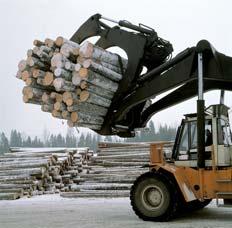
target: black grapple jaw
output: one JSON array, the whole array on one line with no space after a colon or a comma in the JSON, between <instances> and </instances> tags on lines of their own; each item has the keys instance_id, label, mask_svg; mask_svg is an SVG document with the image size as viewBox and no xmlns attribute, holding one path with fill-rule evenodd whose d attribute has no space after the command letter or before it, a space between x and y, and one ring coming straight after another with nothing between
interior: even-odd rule
<instances>
[{"instance_id":1,"label":"black grapple jaw","mask_svg":"<svg viewBox=\"0 0 232 228\"><path fill-rule=\"evenodd\" d=\"M99 14L95 14L88 19L76 32L70 39L75 42L81 43L89 37L100 36L99 40L95 44L105 49L116 46L122 49L126 52L128 59L127 69L123 73L123 77L119 84L118 90L116 92L101 129L96 132L102 135L118 135L124 137L130 137L134 136L135 123L139 121L146 102L145 100L137 104L120 119L117 118L118 114L117 112L124 98L134 92L137 86L137 82L140 77L141 72L144 66L149 70L153 69L161 64L165 63L173 50L172 46L169 42L159 38L154 30L146 26L142 25L137 26L125 21L119 21L117 26L111 27L104 23L103 23L101 19L105 19ZM122 29L123 26L133 31L130 31Z\"/></svg>"}]
</instances>

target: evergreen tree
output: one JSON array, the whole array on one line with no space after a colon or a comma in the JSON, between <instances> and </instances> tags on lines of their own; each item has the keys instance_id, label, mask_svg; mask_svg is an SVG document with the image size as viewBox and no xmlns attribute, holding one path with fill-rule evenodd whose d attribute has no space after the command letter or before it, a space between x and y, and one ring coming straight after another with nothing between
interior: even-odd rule
<instances>
[{"instance_id":1,"label":"evergreen tree","mask_svg":"<svg viewBox=\"0 0 232 228\"><path fill-rule=\"evenodd\" d=\"M2 154L7 151L8 151L9 147L9 143L7 138L3 132L0 134L0 154Z\"/></svg>"},{"instance_id":2,"label":"evergreen tree","mask_svg":"<svg viewBox=\"0 0 232 228\"><path fill-rule=\"evenodd\" d=\"M23 143L23 147L32 147L32 141L30 136L28 136L25 141L24 139L22 145Z\"/></svg>"},{"instance_id":3,"label":"evergreen tree","mask_svg":"<svg viewBox=\"0 0 232 228\"><path fill-rule=\"evenodd\" d=\"M66 147L75 147L77 146L77 142L76 137L75 137L73 128L68 128L65 141L66 141Z\"/></svg>"},{"instance_id":4,"label":"evergreen tree","mask_svg":"<svg viewBox=\"0 0 232 228\"><path fill-rule=\"evenodd\" d=\"M22 137L20 132L16 132L17 136L17 145L18 147L22 147Z\"/></svg>"},{"instance_id":5,"label":"evergreen tree","mask_svg":"<svg viewBox=\"0 0 232 228\"><path fill-rule=\"evenodd\" d=\"M46 127L46 125L43 131L43 142L45 147L49 147L50 145L50 133L48 129Z\"/></svg>"},{"instance_id":6,"label":"evergreen tree","mask_svg":"<svg viewBox=\"0 0 232 228\"><path fill-rule=\"evenodd\" d=\"M85 137L83 133L81 133L81 135L79 139L78 146L79 147L85 147Z\"/></svg>"},{"instance_id":7,"label":"evergreen tree","mask_svg":"<svg viewBox=\"0 0 232 228\"><path fill-rule=\"evenodd\" d=\"M12 147L16 147L17 145L17 135L16 130L11 130L10 137L10 146Z\"/></svg>"}]
</instances>

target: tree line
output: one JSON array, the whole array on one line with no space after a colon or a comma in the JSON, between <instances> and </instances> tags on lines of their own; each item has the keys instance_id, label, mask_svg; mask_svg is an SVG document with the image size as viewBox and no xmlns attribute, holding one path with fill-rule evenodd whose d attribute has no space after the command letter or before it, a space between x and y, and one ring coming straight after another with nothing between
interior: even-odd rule
<instances>
[{"instance_id":1,"label":"tree line","mask_svg":"<svg viewBox=\"0 0 232 228\"><path fill-rule=\"evenodd\" d=\"M11 131L9 139L4 132L0 132L0 153L3 153L9 149L9 147L70 147L88 147L93 150L96 150L99 141L122 142L134 142L163 141L167 141L174 140L176 132L176 128L165 125L160 125L156 130L153 121L150 121L148 125L148 129L136 134L136 136L132 138L121 138L113 136L101 136L95 133L78 133L73 129L69 128L66 135L64 136L61 134L50 134L48 130L44 129L43 135L42 139L37 136L34 137L28 136L14 129Z\"/></svg>"}]
</instances>

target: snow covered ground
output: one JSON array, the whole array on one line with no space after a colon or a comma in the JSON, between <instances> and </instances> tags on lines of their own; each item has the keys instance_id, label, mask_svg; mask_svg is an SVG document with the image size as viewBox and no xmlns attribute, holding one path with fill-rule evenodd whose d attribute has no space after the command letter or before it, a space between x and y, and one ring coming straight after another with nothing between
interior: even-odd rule
<instances>
[{"instance_id":1,"label":"snow covered ground","mask_svg":"<svg viewBox=\"0 0 232 228\"><path fill-rule=\"evenodd\" d=\"M21 199L14 201L0 201L0 228L81 228L119 228L153 228L157 227L162 228L196 228L200 227L204 228L215 227L219 228L232 227L232 208L217 208L214 202L204 209L194 213L185 215L170 222L166 223L145 222L137 218L131 208L130 205L129 199L125 198L111 199L66 199L62 198L58 195L46 195L42 196L38 196L27 199Z\"/></svg>"}]
</instances>

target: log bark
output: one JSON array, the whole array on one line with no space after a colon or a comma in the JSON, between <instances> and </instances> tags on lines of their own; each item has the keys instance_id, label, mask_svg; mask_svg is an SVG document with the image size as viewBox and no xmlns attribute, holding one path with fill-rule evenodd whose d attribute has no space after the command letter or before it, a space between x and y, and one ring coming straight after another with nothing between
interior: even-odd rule
<instances>
[{"instance_id":1,"label":"log bark","mask_svg":"<svg viewBox=\"0 0 232 228\"><path fill-rule=\"evenodd\" d=\"M68 58L73 59L73 60L77 58L77 56L79 53L79 45L75 46L75 47L68 44L69 43L65 43L61 46L60 51L60 53L67 57Z\"/></svg>"},{"instance_id":2,"label":"log bark","mask_svg":"<svg viewBox=\"0 0 232 228\"><path fill-rule=\"evenodd\" d=\"M36 178L31 176L25 175L18 175L14 176L0 176L0 182L8 181L12 181L27 180L34 180L32 181L36 180Z\"/></svg>"},{"instance_id":3,"label":"log bark","mask_svg":"<svg viewBox=\"0 0 232 228\"><path fill-rule=\"evenodd\" d=\"M101 129L101 125L94 124L90 124L86 123L85 124L79 123L74 123L70 120L68 120L67 123L68 126L71 127L83 127L88 128L94 130L99 130Z\"/></svg>"},{"instance_id":4,"label":"log bark","mask_svg":"<svg viewBox=\"0 0 232 228\"><path fill-rule=\"evenodd\" d=\"M94 183L96 184L86 184L78 185L78 188L81 190L130 190L131 186L131 184L127 184L123 183L125 184L117 183L102 183L98 184Z\"/></svg>"},{"instance_id":5,"label":"log bark","mask_svg":"<svg viewBox=\"0 0 232 228\"><path fill-rule=\"evenodd\" d=\"M44 112L50 112L51 113L52 112L54 108L53 109L53 105L45 104L43 105L41 105L41 110Z\"/></svg>"},{"instance_id":6,"label":"log bark","mask_svg":"<svg viewBox=\"0 0 232 228\"><path fill-rule=\"evenodd\" d=\"M48 167L48 162L33 162L35 163L30 163L29 165L28 163L22 164L24 163L20 164L12 164L0 165L0 171L3 170L17 169L26 168L33 168L44 167Z\"/></svg>"},{"instance_id":7,"label":"log bark","mask_svg":"<svg viewBox=\"0 0 232 228\"><path fill-rule=\"evenodd\" d=\"M108 63L97 60L82 58L77 58L77 61L81 63L81 64L84 68L88 68L91 64L93 61L96 64L100 65L117 73L123 75L126 69L124 68L120 69L122 68L115 66Z\"/></svg>"},{"instance_id":8,"label":"log bark","mask_svg":"<svg viewBox=\"0 0 232 228\"><path fill-rule=\"evenodd\" d=\"M54 105L54 110L58 111L62 111L67 110L67 106L62 102L56 102Z\"/></svg>"},{"instance_id":9,"label":"log bark","mask_svg":"<svg viewBox=\"0 0 232 228\"><path fill-rule=\"evenodd\" d=\"M76 47L78 48L79 46L80 45L70 40L68 40L60 36L56 38L55 43L58 47L60 47L64 44L67 44L71 46Z\"/></svg>"},{"instance_id":10,"label":"log bark","mask_svg":"<svg viewBox=\"0 0 232 228\"><path fill-rule=\"evenodd\" d=\"M0 200L14 200L20 198L20 195L17 193L0 193Z\"/></svg>"},{"instance_id":11,"label":"log bark","mask_svg":"<svg viewBox=\"0 0 232 228\"><path fill-rule=\"evenodd\" d=\"M33 49L28 49L27 53L27 57L36 57L35 52L34 54Z\"/></svg>"},{"instance_id":12,"label":"log bark","mask_svg":"<svg viewBox=\"0 0 232 228\"><path fill-rule=\"evenodd\" d=\"M84 102L82 102L82 103L67 107L67 110L70 112L74 112L74 111L86 113L87 114L91 114L96 113L96 114L101 116L105 116L107 112L107 109L101 106L96 105Z\"/></svg>"},{"instance_id":13,"label":"log bark","mask_svg":"<svg viewBox=\"0 0 232 228\"><path fill-rule=\"evenodd\" d=\"M7 189L11 188L20 189L31 189L31 184L10 184L12 183L7 184L1 183L0 185L0 189Z\"/></svg>"},{"instance_id":14,"label":"log bark","mask_svg":"<svg viewBox=\"0 0 232 228\"><path fill-rule=\"evenodd\" d=\"M95 63L97 62L90 61L90 63L88 64L82 65L87 69L92 70L92 71L100 74L103 75L108 78L112 80L117 82L121 80L122 78L122 74L120 74L110 69L105 67L102 65Z\"/></svg>"},{"instance_id":15,"label":"log bark","mask_svg":"<svg viewBox=\"0 0 232 228\"><path fill-rule=\"evenodd\" d=\"M49 53L47 53L40 49L41 50L38 50L36 54L39 58L41 60L43 60L41 61L47 63L45 64L50 64L51 58L49 55Z\"/></svg>"},{"instance_id":16,"label":"log bark","mask_svg":"<svg viewBox=\"0 0 232 228\"><path fill-rule=\"evenodd\" d=\"M142 160L144 159L149 160L149 155L150 155L149 151L144 153L133 153L134 151L129 152L131 153L117 154L101 156L101 154L100 152L98 156L92 158L92 159L97 161L98 160L112 160L114 159L119 160L117 159L121 160L126 159L124 160L129 159L134 159L138 160L142 159Z\"/></svg>"},{"instance_id":17,"label":"log bark","mask_svg":"<svg viewBox=\"0 0 232 228\"><path fill-rule=\"evenodd\" d=\"M82 197L86 198L87 197L91 198L104 197L111 197L109 198L116 197L129 197L130 193L130 192L125 190L121 191L95 191L91 190L93 191L79 192L64 192L60 194L61 197L68 198L78 198Z\"/></svg>"},{"instance_id":18,"label":"log bark","mask_svg":"<svg viewBox=\"0 0 232 228\"><path fill-rule=\"evenodd\" d=\"M0 193L17 193L21 196L23 196L23 194L24 190L22 189L14 188L11 188L7 189L0 189Z\"/></svg>"},{"instance_id":19,"label":"log bark","mask_svg":"<svg viewBox=\"0 0 232 228\"><path fill-rule=\"evenodd\" d=\"M72 76L71 72L68 71L61 68L56 68L54 72L54 74L56 77L60 77L66 79L64 80L71 81L72 80Z\"/></svg>"},{"instance_id":20,"label":"log bark","mask_svg":"<svg viewBox=\"0 0 232 228\"><path fill-rule=\"evenodd\" d=\"M11 175L25 175L25 174L34 176L38 176L43 177L46 171L46 169L44 168L32 168L30 169L20 169L18 170L16 169L0 171L0 176Z\"/></svg>"},{"instance_id":21,"label":"log bark","mask_svg":"<svg viewBox=\"0 0 232 228\"><path fill-rule=\"evenodd\" d=\"M45 45L39 47L39 51L46 52L44 53L49 54L52 50L53 52L53 48L51 48Z\"/></svg>"},{"instance_id":22,"label":"log bark","mask_svg":"<svg viewBox=\"0 0 232 228\"><path fill-rule=\"evenodd\" d=\"M73 92L77 89L76 88L71 82L67 81L62 78L57 78L53 81L53 85L58 92L61 91L65 92L66 91Z\"/></svg>"},{"instance_id":23,"label":"log bark","mask_svg":"<svg viewBox=\"0 0 232 228\"><path fill-rule=\"evenodd\" d=\"M98 95L102 97L107 99L112 100L112 99L114 95L114 93L110 91L94 85L92 85L89 83L87 83L85 90L91 93L97 94ZM82 86L83 88L83 83Z\"/></svg>"},{"instance_id":24,"label":"log bark","mask_svg":"<svg viewBox=\"0 0 232 228\"><path fill-rule=\"evenodd\" d=\"M42 101L43 100L37 99L33 99L35 98L31 99L27 97L29 96L23 95L23 99L24 103L28 103L32 104L41 105Z\"/></svg>"},{"instance_id":25,"label":"log bark","mask_svg":"<svg viewBox=\"0 0 232 228\"><path fill-rule=\"evenodd\" d=\"M104 107L109 107L111 103L111 101L107 99L90 92L86 91L82 91L80 95L80 101L82 102L86 102L90 103Z\"/></svg>"},{"instance_id":26,"label":"log bark","mask_svg":"<svg viewBox=\"0 0 232 228\"><path fill-rule=\"evenodd\" d=\"M79 72L79 76L92 84L108 90L114 92L116 92L118 88L118 83L115 82L99 74L85 68L81 68Z\"/></svg>"},{"instance_id":27,"label":"log bark","mask_svg":"<svg viewBox=\"0 0 232 228\"><path fill-rule=\"evenodd\" d=\"M88 58L97 59L97 60L105 62L115 66L119 66L119 57L118 55L105 50L99 47L94 45L89 42L85 42L84 44L80 46L79 54L81 57ZM121 58L122 63L124 68L126 68L127 64L127 60L123 58Z\"/></svg>"},{"instance_id":28,"label":"log bark","mask_svg":"<svg viewBox=\"0 0 232 228\"><path fill-rule=\"evenodd\" d=\"M34 46L41 47L39 46L45 45L45 43L39 40L34 40L33 43Z\"/></svg>"},{"instance_id":29,"label":"log bark","mask_svg":"<svg viewBox=\"0 0 232 228\"><path fill-rule=\"evenodd\" d=\"M49 68L49 66L43 62L41 61L40 60L40 59L33 57L29 57L28 56L27 61L28 66L33 67L38 67L40 69L44 70L48 70Z\"/></svg>"}]
</instances>

